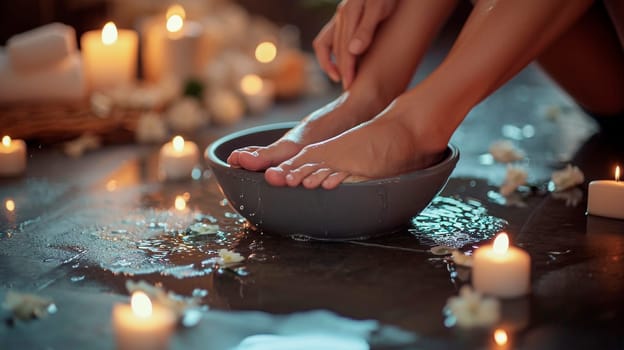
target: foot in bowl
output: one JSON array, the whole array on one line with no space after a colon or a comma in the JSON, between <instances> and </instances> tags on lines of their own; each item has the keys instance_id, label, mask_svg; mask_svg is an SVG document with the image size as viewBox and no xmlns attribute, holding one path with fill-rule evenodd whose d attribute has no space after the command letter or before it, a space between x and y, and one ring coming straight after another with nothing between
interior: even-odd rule
<instances>
[{"instance_id":1,"label":"foot in bowl","mask_svg":"<svg viewBox=\"0 0 624 350\"><path fill-rule=\"evenodd\" d=\"M434 164L440 160L450 137L437 137L432 134L433 129L425 127L426 121L419 124L405 117L410 115L396 111L402 109L394 104L377 117L330 139L306 146L292 158L266 170L265 179L270 185L295 187L301 185L310 189L321 187L331 190L344 182L352 182L393 176L413 170L422 169Z\"/></svg>"},{"instance_id":2,"label":"foot in bowl","mask_svg":"<svg viewBox=\"0 0 624 350\"><path fill-rule=\"evenodd\" d=\"M345 93L337 99L307 116L296 126L275 142L267 146L250 146L233 151L226 161L231 165L254 171L260 171L276 165L294 156L307 145L330 138L360 123L368 120L381 111L383 105L379 103L370 103L366 104L349 97L349 93Z\"/></svg>"}]
</instances>

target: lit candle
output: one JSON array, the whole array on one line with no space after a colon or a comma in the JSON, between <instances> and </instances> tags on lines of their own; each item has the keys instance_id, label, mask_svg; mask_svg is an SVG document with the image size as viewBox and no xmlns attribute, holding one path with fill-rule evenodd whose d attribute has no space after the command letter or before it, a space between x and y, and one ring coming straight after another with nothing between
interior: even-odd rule
<instances>
[{"instance_id":1,"label":"lit candle","mask_svg":"<svg viewBox=\"0 0 624 350\"><path fill-rule=\"evenodd\" d=\"M90 88L94 90L98 90L105 89L121 85L129 85L133 83L136 77L138 39L137 32L130 30L118 30L113 22L107 22L101 31L97 30L86 32L81 38L81 45L86 75Z\"/></svg>"},{"instance_id":2,"label":"lit candle","mask_svg":"<svg viewBox=\"0 0 624 350\"><path fill-rule=\"evenodd\" d=\"M144 75L148 81L157 82L166 77L181 80L185 80L198 74L202 68L206 54L206 44L203 40L204 30L200 23L186 19L186 13L183 7L177 4L169 7L166 14L166 20L155 18L147 22L144 30L145 34L145 44L143 54Z\"/></svg>"},{"instance_id":3,"label":"lit candle","mask_svg":"<svg viewBox=\"0 0 624 350\"><path fill-rule=\"evenodd\" d=\"M593 181L589 183L588 194L588 199L587 210L588 214L618 219L624 219L624 181L620 181L620 167L616 165L615 172L615 180L605 180Z\"/></svg>"},{"instance_id":4,"label":"lit candle","mask_svg":"<svg viewBox=\"0 0 624 350\"><path fill-rule=\"evenodd\" d=\"M193 169L199 162L199 153L197 145L191 141L186 141L180 136L175 136L170 143L169 141L161 148L159 156L159 164L160 172L166 179L181 179L190 177Z\"/></svg>"},{"instance_id":5,"label":"lit candle","mask_svg":"<svg viewBox=\"0 0 624 350\"><path fill-rule=\"evenodd\" d=\"M494 331L493 335L493 339L498 349L503 348L507 348L508 342L509 342L509 338L508 333L504 329L498 328Z\"/></svg>"},{"instance_id":6,"label":"lit candle","mask_svg":"<svg viewBox=\"0 0 624 350\"><path fill-rule=\"evenodd\" d=\"M26 143L22 140L13 140L8 136L3 136L0 145L0 176L15 176L24 172L26 167Z\"/></svg>"},{"instance_id":7,"label":"lit candle","mask_svg":"<svg viewBox=\"0 0 624 350\"><path fill-rule=\"evenodd\" d=\"M472 282L475 289L482 293L498 297L509 298L518 297L528 294L530 290L530 257L527 252L519 248L509 246L509 239L507 234L503 232L497 236L492 245L483 246L477 249L474 254L472 277Z\"/></svg>"},{"instance_id":8,"label":"lit candle","mask_svg":"<svg viewBox=\"0 0 624 350\"><path fill-rule=\"evenodd\" d=\"M240 85L240 89L245 99L247 105L250 112L254 114L263 112L270 108L274 99L274 87L272 81L264 80L259 76L254 74L247 74L241 80Z\"/></svg>"},{"instance_id":9,"label":"lit candle","mask_svg":"<svg viewBox=\"0 0 624 350\"><path fill-rule=\"evenodd\" d=\"M118 304L114 305L112 314L113 326L115 332L117 348L119 350L167 349L169 344L169 338L176 321L175 315L168 309L157 305L153 305L147 295L142 292L138 291L133 293L130 305L126 304Z\"/></svg>"}]
</instances>

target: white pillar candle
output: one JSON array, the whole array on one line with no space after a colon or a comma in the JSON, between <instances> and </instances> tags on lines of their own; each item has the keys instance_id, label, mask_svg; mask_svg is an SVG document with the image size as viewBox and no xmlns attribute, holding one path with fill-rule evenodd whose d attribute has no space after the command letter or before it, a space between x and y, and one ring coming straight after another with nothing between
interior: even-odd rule
<instances>
[{"instance_id":1,"label":"white pillar candle","mask_svg":"<svg viewBox=\"0 0 624 350\"><path fill-rule=\"evenodd\" d=\"M62 60L76 51L76 34L72 27L59 23L51 23L20 34L15 35L7 41L7 51L11 66L17 71L27 71L45 68Z\"/></svg>"},{"instance_id":2,"label":"white pillar candle","mask_svg":"<svg viewBox=\"0 0 624 350\"><path fill-rule=\"evenodd\" d=\"M495 239L493 245L482 246L475 251L474 256L472 275L472 282L475 289L484 294L505 298L512 298L522 296L528 294L530 290L530 257L528 253L520 248L509 246L509 239L506 233L501 233Z\"/></svg>"},{"instance_id":3,"label":"white pillar candle","mask_svg":"<svg viewBox=\"0 0 624 350\"><path fill-rule=\"evenodd\" d=\"M181 81L196 76L201 72L207 56L206 51L207 43L204 39L204 29L200 23L193 21L187 20L184 8L179 5L170 6L164 19L154 17L147 20L144 26L144 45L142 53L143 71L146 81L157 82L164 78L175 78Z\"/></svg>"},{"instance_id":4,"label":"white pillar candle","mask_svg":"<svg viewBox=\"0 0 624 350\"><path fill-rule=\"evenodd\" d=\"M30 101L73 101L83 99L86 95L86 82L84 77L82 61L79 53L75 52L61 61L44 69L28 72L22 72L14 70L8 61L8 56L4 53L0 52L0 103L6 103Z\"/></svg>"},{"instance_id":5,"label":"white pillar candle","mask_svg":"<svg viewBox=\"0 0 624 350\"><path fill-rule=\"evenodd\" d=\"M0 145L0 176L14 176L24 173L26 166L26 143L22 140L13 140L8 136L3 136Z\"/></svg>"},{"instance_id":6,"label":"white pillar candle","mask_svg":"<svg viewBox=\"0 0 624 350\"><path fill-rule=\"evenodd\" d=\"M180 136L175 136L171 142L168 142L161 148L159 156L159 167L161 175L168 179L182 179L191 177L192 170L199 162L199 153L197 145L191 141L186 141Z\"/></svg>"},{"instance_id":7,"label":"white pillar candle","mask_svg":"<svg viewBox=\"0 0 624 350\"><path fill-rule=\"evenodd\" d=\"M170 336L176 321L175 315L168 309L158 305L152 305L148 296L144 293L139 291L132 294L131 305L125 304L117 304L113 306L112 316L113 326L118 350L151 350L168 349Z\"/></svg>"},{"instance_id":8,"label":"white pillar candle","mask_svg":"<svg viewBox=\"0 0 624 350\"><path fill-rule=\"evenodd\" d=\"M166 26L167 32L164 38L163 47L163 61L162 72L163 76L167 76L174 77L182 81L198 75L202 67L201 66L200 58L202 57L201 44L203 29L199 23L186 20L179 15L173 14L167 20Z\"/></svg>"},{"instance_id":9,"label":"white pillar candle","mask_svg":"<svg viewBox=\"0 0 624 350\"><path fill-rule=\"evenodd\" d=\"M81 38L81 45L84 61L86 76L89 83L89 87L93 90L100 90L122 85L130 85L135 81L136 75L138 40L137 32L130 30L118 30L113 22L108 22L102 30L97 30L86 32Z\"/></svg>"},{"instance_id":10,"label":"white pillar candle","mask_svg":"<svg viewBox=\"0 0 624 350\"><path fill-rule=\"evenodd\" d=\"M588 199L587 210L588 214L618 219L624 219L624 181L620 181L620 168L618 165L615 170L615 180L605 180L593 181L589 183L588 194Z\"/></svg>"},{"instance_id":11,"label":"white pillar candle","mask_svg":"<svg viewBox=\"0 0 624 350\"><path fill-rule=\"evenodd\" d=\"M240 85L240 89L249 110L253 114L262 113L272 106L274 99L275 90L272 81L264 80L256 74L247 74L241 80Z\"/></svg>"}]
</instances>

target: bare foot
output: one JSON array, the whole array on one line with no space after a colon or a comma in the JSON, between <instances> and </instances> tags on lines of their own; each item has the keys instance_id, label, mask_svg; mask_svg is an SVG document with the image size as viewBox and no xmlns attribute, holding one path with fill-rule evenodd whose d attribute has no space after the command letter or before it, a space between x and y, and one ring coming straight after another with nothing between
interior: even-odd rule
<instances>
[{"instance_id":1,"label":"bare foot","mask_svg":"<svg viewBox=\"0 0 624 350\"><path fill-rule=\"evenodd\" d=\"M239 149L232 152L226 161L231 165L254 171L264 170L276 165L294 156L305 146L317 142L330 138L364 121L368 120L381 111L384 106L380 103L369 101L365 103L354 98L350 98L348 92L307 116L296 126L275 142L270 145L262 147L258 146L252 146Z\"/></svg>"},{"instance_id":2,"label":"bare foot","mask_svg":"<svg viewBox=\"0 0 624 350\"><path fill-rule=\"evenodd\" d=\"M306 146L292 158L266 170L265 178L270 185L295 187L301 185L310 189L320 187L327 189L333 189L343 182L387 177L396 175L412 170L424 168L439 161L450 136L435 136L435 130L413 122L414 116L409 116L409 111L392 105L377 117L330 139Z\"/></svg>"}]
</instances>

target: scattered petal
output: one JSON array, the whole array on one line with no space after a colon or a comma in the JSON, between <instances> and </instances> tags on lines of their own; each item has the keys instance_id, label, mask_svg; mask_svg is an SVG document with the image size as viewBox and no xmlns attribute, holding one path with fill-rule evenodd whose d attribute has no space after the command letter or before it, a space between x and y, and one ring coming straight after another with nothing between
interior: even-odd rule
<instances>
[{"instance_id":1,"label":"scattered petal","mask_svg":"<svg viewBox=\"0 0 624 350\"><path fill-rule=\"evenodd\" d=\"M554 191L559 192L576 186L583 183L585 179L583 172L577 167L569 164L563 169L558 171L554 171L551 176L551 180L554 185Z\"/></svg>"},{"instance_id":2,"label":"scattered petal","mask_svg":"<svg viewBox=\"0 0 624 350\"><path fill-rule=\"evenodd\" d=\"M11 312L16 319L23 320L28 320L45 317L49 314L55 313L57 309L55 304L51 299L45 298L32 294L25 294L9 291L6 295L3 304L2 303L3 308Z\"/></svg>"},{"instance_id":3,"label":"scattered petal","mask_svg":"<svg viewBox=\"0 0 624 350\"><path fill-rule=\"evenodd\" d=\"M230 266L235 265L245 260L245 258L240 254L236 252L228 250L229 249L223 249L219 250L219 258L217 259L217 263L224 266Z\"/></svg>"},{"instance_id":4,"label":"scattered petal","mask_svg":"<svg viewBox=\"0 0 624 350\"><path fill-rule=\"evenodd\" d=\"M500 193L504 196L508 196L514 192L520 186L526 184L526 180L528 176L527 172L522 168L509 165L507 168L507 171L505 179L499 190Z\"/></svg>"},{"instance_id":5,"label":"scattered petal","mask_svg":"<svg viewBox=\"0 0 624 350\"><path fill-rule=\"evenodd\" d=\"M500 318L501 313L500 308L500 302L496 299L488 297L483 297L479 292L475 291L468 285L465 285L460 289L459 296L454 296L449 298L443 312L454 321L445 323L448 325L456 325L467 328L480 327L488 327L496 323Z\"/></svg>"},{"instance_id":6,"label":"scattered petal","mask_svg":"<svg viewBox=\"0 0 624 350\"><path fill-rule=\"evenodd\" d=\"M509 163L517 161L524 159L525 155L523 151L516 148L512 142L507 140L500 140L495 142L490 145L489 151L495 160L501 163Z\"/></svg>"}]
</instances>

